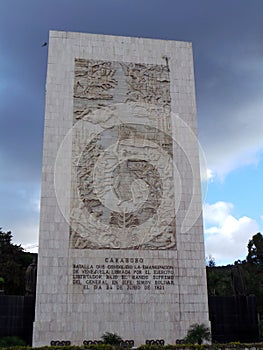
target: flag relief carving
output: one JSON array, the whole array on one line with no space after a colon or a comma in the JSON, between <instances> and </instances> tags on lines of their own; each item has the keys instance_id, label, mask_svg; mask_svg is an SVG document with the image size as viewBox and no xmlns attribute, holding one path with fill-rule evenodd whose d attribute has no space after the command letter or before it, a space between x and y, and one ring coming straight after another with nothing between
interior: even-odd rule
<instances>
[{"instance_id":1,"label":"flag relief carving","mask_svg":"<svg viewBox=\"0 0 263 350\"><path fill-rule=\"evenodd\" d=\"M70 226L70 247L76 249L175 249L175 218L173 164L173 145L171 125L171 111L169 69L168 65L157 65L75 59L74 101L74 113L72 133L72 156Z\"/></svg>"}]
</instances>

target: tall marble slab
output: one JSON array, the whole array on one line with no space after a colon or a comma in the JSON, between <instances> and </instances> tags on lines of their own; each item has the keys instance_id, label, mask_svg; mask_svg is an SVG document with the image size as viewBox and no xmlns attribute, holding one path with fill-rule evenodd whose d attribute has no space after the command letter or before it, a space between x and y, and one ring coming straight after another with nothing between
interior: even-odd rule
<instances>
[{"instance_id":1,"label":"tall marble slab","mask_svg":"<svg viewBox=\"0 0 263 350\"><path fill-rule=\"evenodd\" d=\"M72 344L81 345L86 340L98 340L104 332L118 333L123 339L134 340L136 346L148 340L164 339L166 343L174 343L185 336L189 326L195 322L209 324L208 317L198 150L192 53L191 43L137 38L51 31L49 42L44 143L36 312L33 341L35 346L46 345L55 340L69 340Z\"/></svg>"}]
</instances>

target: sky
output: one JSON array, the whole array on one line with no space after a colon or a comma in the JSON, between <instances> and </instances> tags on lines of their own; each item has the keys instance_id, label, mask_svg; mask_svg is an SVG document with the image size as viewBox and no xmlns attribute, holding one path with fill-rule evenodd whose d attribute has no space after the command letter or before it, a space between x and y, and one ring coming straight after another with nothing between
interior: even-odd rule
<instances>
[{"instance_id":1,"label":"sky","mask_svg":"<svg viewBox=\"0 0 263 350\"><path fill-rule=\"evenodd\" d=\"M262 184L263 174L263 40L263 0L44 0L0 0L0 209L0 226L5 231L12 230L14 243L22 245L26 249L32 251L37 249L38 235L42 148L43 138L45 91L48 46L41 47L43 42L48 42L48 30L57 30L189 41L193 44L199 141L206 157L208 186L203 186L204 228L206 255L214 258L216 265L231 264L236 260L246 259L248 242L256 232L263 232L263 188Z\"/></svg>"}]
</instances>

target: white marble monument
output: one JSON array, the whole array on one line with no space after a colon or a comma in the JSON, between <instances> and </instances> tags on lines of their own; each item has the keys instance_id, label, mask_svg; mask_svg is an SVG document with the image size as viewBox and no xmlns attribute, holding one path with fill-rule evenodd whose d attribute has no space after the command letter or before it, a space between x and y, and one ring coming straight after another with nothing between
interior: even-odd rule
<instances>
[{"instance_id":1,"label":"white marble monument","mask_svg":"<svg viewBox=\"0 0 263 350\"><path fill-rule=\"evenodd\" d=\"M47 83L40 228L36 307L33 341L34 346L49 345L51 341L69 341L73 344L80 345L89 340L99 340L104 332L118 333L124 340L134 340L136 346L148 340L163 340L167 343L174 343L185 336L189 325L202 322L209 326L206 283L199 165L192 54L191 43L183 42L50 31Z\"/></svg>"}]
</instances>

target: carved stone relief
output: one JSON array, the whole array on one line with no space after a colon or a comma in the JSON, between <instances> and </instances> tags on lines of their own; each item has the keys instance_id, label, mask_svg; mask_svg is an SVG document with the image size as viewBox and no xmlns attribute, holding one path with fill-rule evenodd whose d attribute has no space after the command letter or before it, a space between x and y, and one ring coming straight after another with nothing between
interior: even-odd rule
<instances>
[{"instance_id":1,"label":"carved stone relief","mask_svg":"<svg viewBox=\"0 0 263 350\"><path fill-rule=\"evenodd\" d=\"M108 91L113 88L117 85L117 81L114 78L115 71L112 67L112 62L97 62L90 60L78 59L76 61L75 78L76 78L74 90L74 98L81 98L91 100L96 100L100 99L105 100L111 99L114 97Z\"/></svg>"},{"instance_id":2,"label":"carved stone relief","mask_svg":"<svg viewBox=\"0 0 263 350\"><path fill-rule=\"evenodd\" d=\"M171 135L170 116L169 72L166 66L138 64L129 64L78 59L75 63L74 120L72 162L72 181L70 231L70 239L71 249L171 249L175 247L175 220L173 176L173 144ZM137 117L138 123L133 123Z\"/></svg>"},{"instance_id":3,"label":"carved stone relief","mask_svg":"<svg viewBox=\"0 0 263 350\"><path fill-rule=\"evenodd\" d=\"M126 101L137 102L144 102L156 105L161 105L170 109L170 87L169 72L167 66L160 66L131 63L129 64L125 64L121 63L126 76L128 77L128 87L127 97Z\"/></svg>"}]
</instances>

